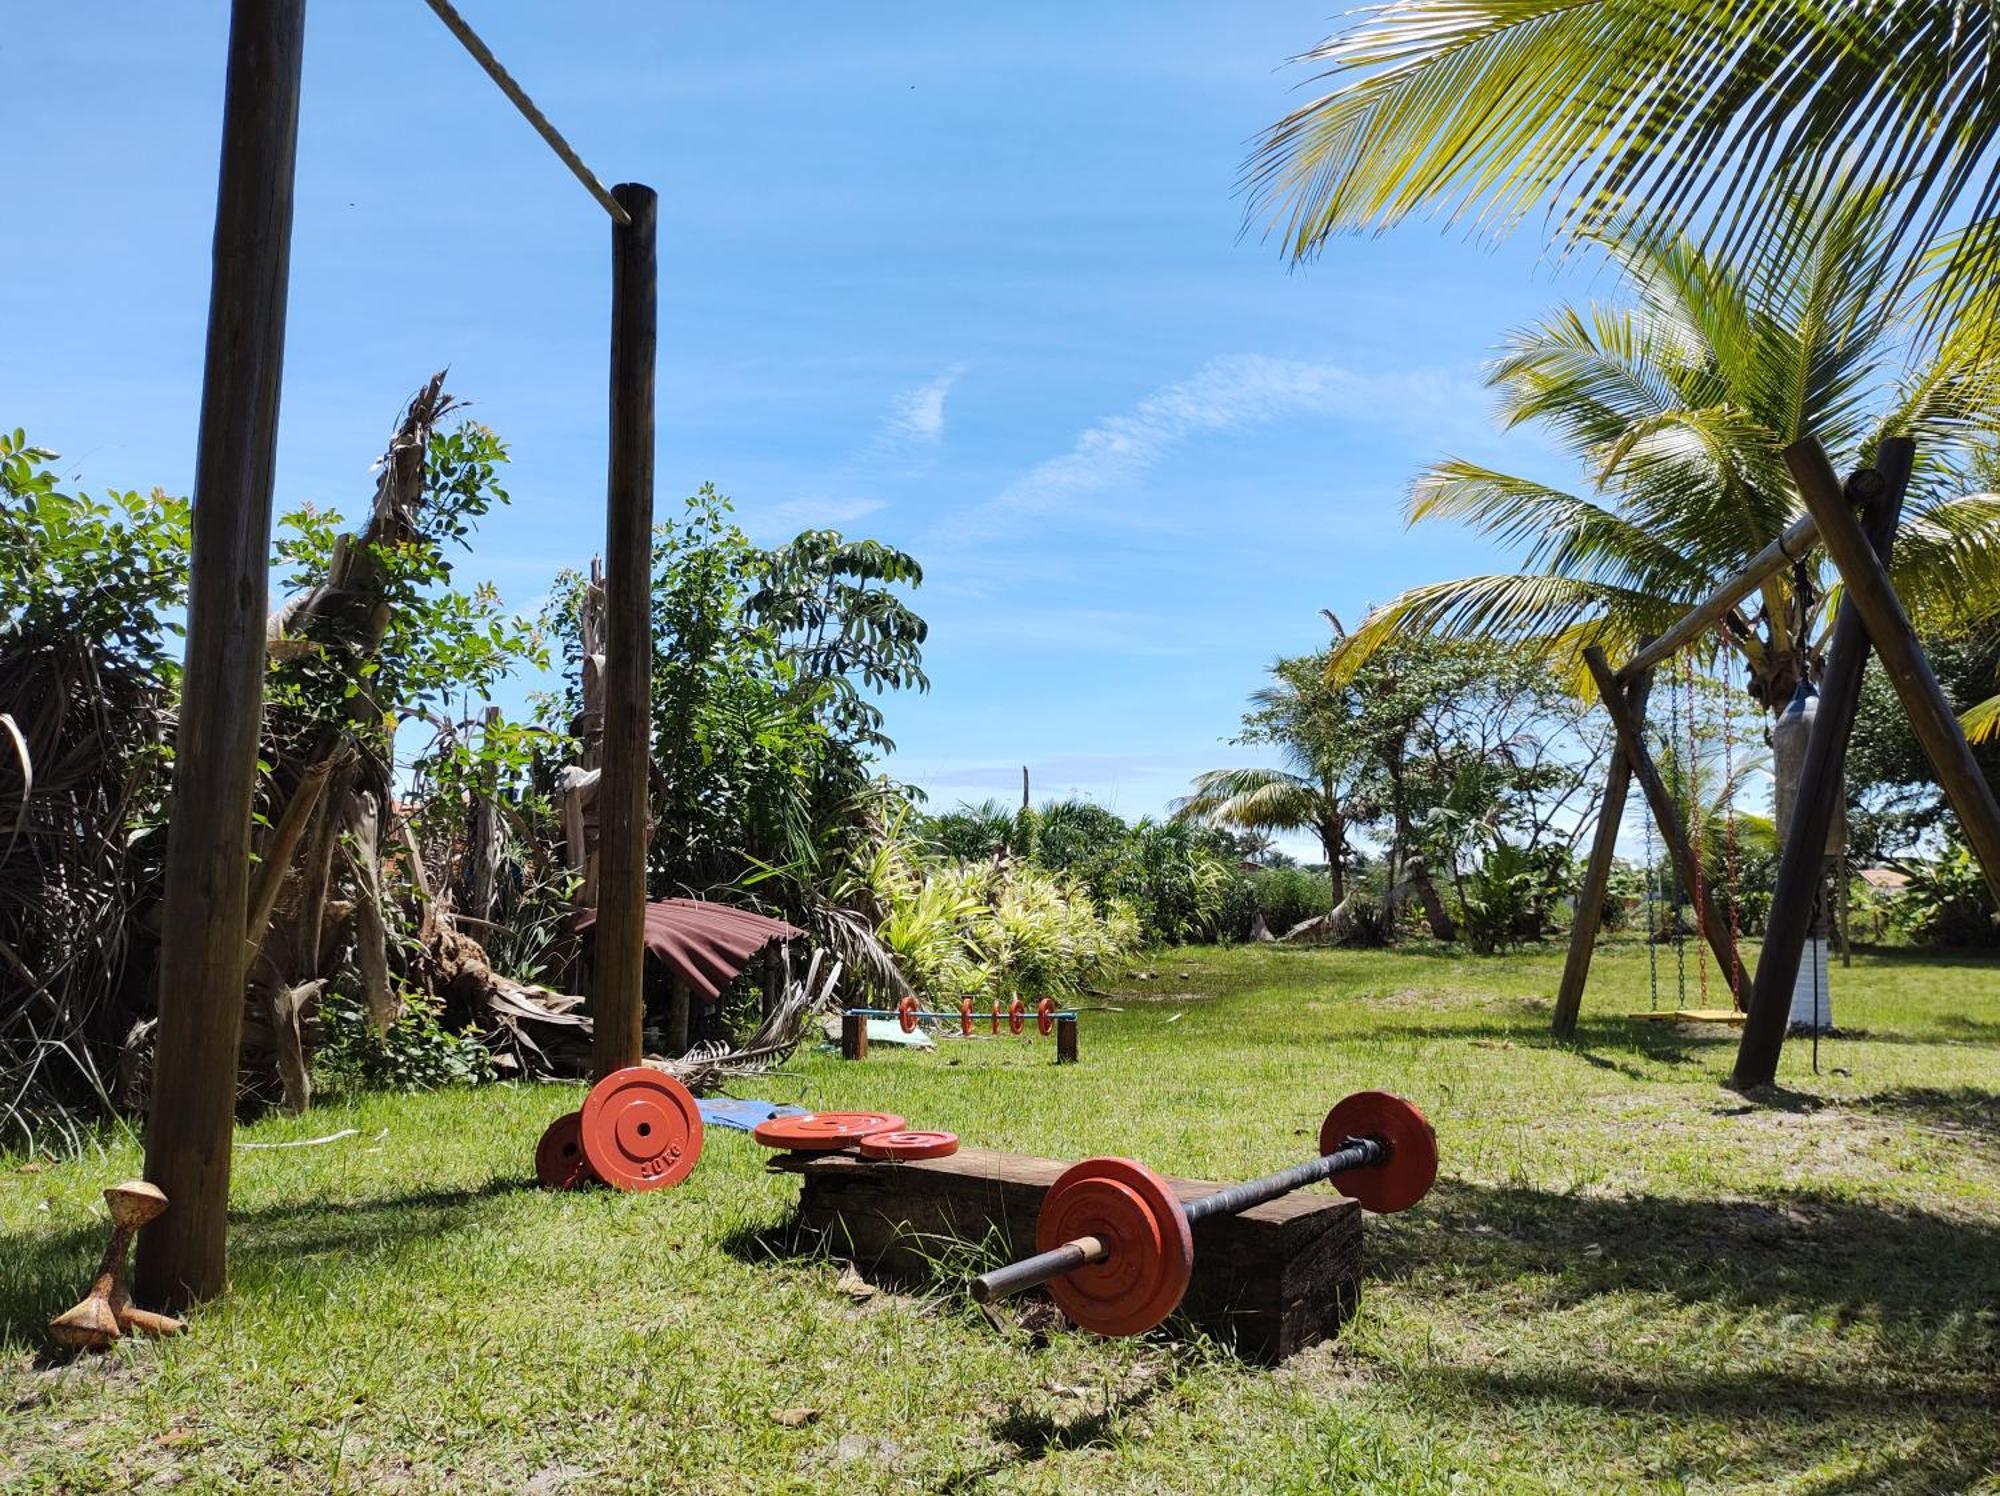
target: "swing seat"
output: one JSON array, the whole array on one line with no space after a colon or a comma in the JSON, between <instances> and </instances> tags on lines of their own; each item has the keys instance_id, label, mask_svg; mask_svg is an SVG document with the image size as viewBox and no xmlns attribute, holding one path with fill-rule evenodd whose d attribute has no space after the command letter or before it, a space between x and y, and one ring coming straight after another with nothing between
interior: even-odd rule
<instances>
[{"instance_id":1,"label":"swing seat","mask_svg":"<svg viewBox=\"0 0 2000 1496\"><path fill-rule=\"evenodd\" d=\"M1733 1009L1719 1008L1694 1008L1690 1009L1641 1011L1631 1012L1626 1016L1635 1020L1662 1022L1718 1023L1740 1025L1746 1020L1746 1014Z\"/></svg>"}]
</instances>

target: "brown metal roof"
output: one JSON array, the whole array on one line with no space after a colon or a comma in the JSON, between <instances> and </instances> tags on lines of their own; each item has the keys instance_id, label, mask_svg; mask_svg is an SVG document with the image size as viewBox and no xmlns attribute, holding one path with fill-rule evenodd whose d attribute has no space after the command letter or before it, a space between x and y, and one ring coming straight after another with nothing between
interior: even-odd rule
<instances>
[{"instance_id":1,"label":"brown metal roof","mask_svg":"<svg viewBox=\"0 0 2000 1496\"><path fill-rule=\"evenodd\" d=\"M646 906L645 941L648 951L704 1001L712 1001L748 966L749 962L771 944L803 937L807 933L782 921L731 906L699 900L677 898L651 902ZM595 911L585 911L575 920L578 931L588 931L595 921Z\"/></svg>"}]
</instances>

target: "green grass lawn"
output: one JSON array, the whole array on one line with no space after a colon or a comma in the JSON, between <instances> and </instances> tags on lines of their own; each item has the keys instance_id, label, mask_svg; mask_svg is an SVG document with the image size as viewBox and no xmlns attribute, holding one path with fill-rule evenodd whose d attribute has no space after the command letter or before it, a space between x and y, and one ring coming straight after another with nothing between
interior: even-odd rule
<instances>
[{"instance_id":1,"label":"green grass lawn","mask_svg":"<svg viewBox=\"0 0 2000 1496\"><path fill-rule=\"evenodd\" d=\"M1353 1088L1388 1087L1416 1098L1439 1128L1444 1172L1431 1198L1404 1216L1371 1220L1363 1307L1340 1339L1266 1371L1177 1333L1119 1342L994 1330L948 1278L919 1291L855 1291L840 1262L789 1252L781 1232L798 1189L744 1136L714 1131L694 1178L674 1193L549 1195L529 1187L534 1140L582 1088L534 1087L358 1099L243 1130L259 1143L358 1127L361 1136L319 1148L238 1153L230 1295L195 1315L188 1336L64 1364L42 1357L40 1323L75 1299L103 1242L101 1186L138 1171L134 1145L42 1170L0 1160L0 1489L76 1491L177 1483L199 1490L1184 1491L1722 1489L1958 1491L2000 1485L2000 962L1882 955L1835 973L1837 1016L1853 1033L1821 1046L1788 1045L1779 1098L1755 1107L1724 1089L1734 1031L1633 1025L1620 1012L1647 1002L1643 951L1601 952L1579 1044L1553 1048L1544 1037L1557 954L1492 959L1257 949L1166 953L1083 1025L1081 1066L1054 1069L1048 1041L943 1042L934 1054L874 1053L863 1066L814 1052L744 1092L815 1106L888 1108L982 1144L1062 1157L1122 1151L1169 1172L1232 1179L1303 1157L1326 1106Z\"/></svg>"}]
</instances>

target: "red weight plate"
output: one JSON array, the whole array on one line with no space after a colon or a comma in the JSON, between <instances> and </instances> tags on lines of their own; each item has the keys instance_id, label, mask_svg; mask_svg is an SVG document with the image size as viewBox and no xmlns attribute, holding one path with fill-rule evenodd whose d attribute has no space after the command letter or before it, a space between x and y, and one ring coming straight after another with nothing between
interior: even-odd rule
<instances>
[{"instance_id":1,"label":"red weight plate","mask_svg":"<svg viewBox=\"0 0 2000 1496\"><path fill-rule=\"evenodd\" d=\"M1350 1138L1378 1138L1389 1144L1389 1157L1380 1165L1344 1171L1332 1180L1341 1191L1374 1213L1393 1213L1412 1207L1428 1193L1436 1177L1439 1162L1435 1130L1416 1106L1400 1096L1381 1091L1360 1091L1345 1098L1328 1113L1320 1133L1321 1156L1335 1151Z\"/></svg>"},{"instance_id":2,"label":"red weight plate","mask_svg":"<svg viewBox=\"0 0 2000 1496\"><path fill-rule=\"evenodd\" d=\"M1178 1306L1187 1290L1193 1266L1193 1242L1187 1217L1171 1186L1141 1163L1121 1157L1086 1159L1063 1172L1045 1197L1036 1226L1036 1251L1049 1251L1079 1237L1095 1236L1107 1245L1105 1258L1051 1281L1050 1292L1063 1312L1080 1327L1105 1336L1138 1335L1158 1325Z\"/></svg>"},{"instance_id":3,"label":"red weight plate","mask_svg":"<svg viewBox=\"0 0 2000 1496\"><path fill-rule=\"evenodd\" d=\"M1041 1035L1046 1036L1050 1034L1054 1027L1055 1004L1051 998L1044 997L1038 1001L1036 1010L1038 1030Z\"/></svg>"},{"instance_id":4,"label":"red weight plate","mask_svg":"<svg viewBox=\"0 0 2000 1496\"><path fill-rule=\"evenodd\" d=\"M902 1030L906 1033L914 1032L918 1026L919 1003L914 996L906 996L899 1002L897 1016Z\"/></svg>"},{"instance_id":5,"label":"red weight plate","mask_svg":"<svg viewBox=\"0 0 2000 1496\"><path fill-rule=\"evenodd\" d=\"M1020 998L1016 997L1010 1003L1008 1009L1009 1032L1017 1035L1023 1033L1025 1026L1025 1007Z\"/></svg>"},{"instance_id":6,"label":"red weight plate","mask_svg":"<svg viewBox=\"0 0 2000 1496\"><path fill-rule=\"evenodd\" d=\"M646 1067L634 1066L611 1073L593 1087L581 1110L582 1149L597 1177L618 1190L641 1191L673 1187L685 1180L697 1164L703 1144L703 1128L696 1099L677 1079Z\"/></svg>"},{"instance_id":7,"label":"red weight plate","mask_svg":"<svg viewBox=\"0 0 2000 1496\"><path fill-rule=\"evenodd\" d=\"M992 1003L991 1016L991 1032L997 1035L1000 1031L1003 1014L1003 1005L999 999L995 998Z\"/></svg>"},{"instance_id":8,"label":"red weight plate","mask_svg":"<svg viewBox=\"0 0 2000 1496\"><path fill-rule=\"evenodd\" d=\"M538 1182L545 1188L565 1190L574 1189L592 1181L594 1177L582 1148L580 1113L572 1111L557 1118L545 1130L536 1149L535 1166Z\"/></svg>"},{"instance_id":9,"label":"red weight plate","mask_svg":"<svg viewBox=\"0 0 2000 1496\"><path fill-rule=\"evenodd\" d=\"M899 1131L905 1127L905 1118L893 1114L866 1112L827 1112L814 1115L778 1117L757 1125L753 1130L753 1140L767 1147L800 1152L836 1151L853 1145L863 1138L876 1133Z\"/></svg>"},{"instance_id":10,"label":"red weight plate","mask_svg":"<svg viewBox=\"0 0 2000 1496\"><path fill-rule=\"evenodd\" d=\"M956 1153L959 1148L959 1136L949 1131L887 1131L866 1136L859 1142L859 1151L865 1158L911 1160L946 1157Z\"/></svg>"},{"instance_id":11,"label":"red weight plate","mask_svg":"<svg viewBox=\"0 0 2000 1496\"><path fill-rule=\"evenodd\" d=\"M961 1029L963 1035L970 1036L974 1029L974 1006L971 998L966 998L961 1001L960 1010Z\"/></svg>"}]
</instances>

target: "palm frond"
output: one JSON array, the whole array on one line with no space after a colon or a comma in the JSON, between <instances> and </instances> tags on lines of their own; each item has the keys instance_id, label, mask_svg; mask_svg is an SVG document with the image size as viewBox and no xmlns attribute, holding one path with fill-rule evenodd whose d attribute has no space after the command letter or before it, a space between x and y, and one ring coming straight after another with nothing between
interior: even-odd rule
<instances>
[{"instance_id":1,"label":"palm frond","mask_svg":"<svg viewBox=\"0 0 2000 1496\"><path fill-rule=\"evenodd\" d=\"M1381 229L1422 211L1505 230L1545 203L1559 237L1583 235L1621 218L1704 236L1725 250L1759 237L1783 245L1782 203L1797 198L1811 211L1861 183L1897 183L1882 242L1893 251L1927 241L1947 223L1985 220L2000 197L2000 49L1993 6L1972 0L1921 0L1836 6L1781 0L1726 6L1699 0L1395 0L1371 9L1306 55L1326 89L1269 128L1244 170L1250 212L1295 260L1313 257L1336 232ZM1987 234L1961 246L1991 264L2000 246Z\"/></svg>"}]
</instances>

